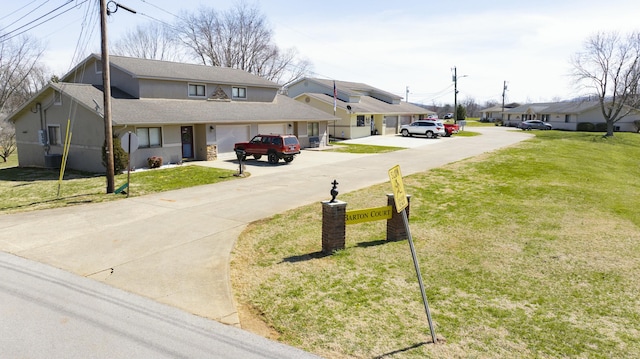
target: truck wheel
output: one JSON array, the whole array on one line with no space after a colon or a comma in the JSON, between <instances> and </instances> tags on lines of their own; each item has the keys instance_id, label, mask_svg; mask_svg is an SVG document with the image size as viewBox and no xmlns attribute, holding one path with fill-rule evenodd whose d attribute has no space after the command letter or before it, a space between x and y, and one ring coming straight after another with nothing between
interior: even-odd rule
<instances>
[{"instance_id":1,"label":"truck wheel","mask_svg":"<svg viewBox=\"0 0 640 359\"><path fill-rule=\"evenodd\" d=\"M258 154L254 154L253 156L255 160L259 160L262 156L263 155Z\"/></svg>"},{"instance_id":2,"label":"truck wheel","mask_svg":"<svg viewBox=\"0 0 640 359\"><path fill-rule=\"evenodd\" d=\"M293 161L294 157L295 156L285 156L284 159L285 162L289 163Z\"/></svg>"},{"instance_id":3,"label":"truck wheel","mask_svg":"<svg viewBox=\"0 0 640 359\"><path fill-rule=\"evenodd\" d=\"M427 131L425 134L427 138L432 138L434 137L434 133L431 131Z\"/></svg>"},{"instance_id":4,"label":"truck wheel","mask_svg":"<svg viewBox=\"0 0 640 359\"><path fill-rule=\"evenodd\" d=\"M402 136L404 137L408 137L409 135L409 133L407 129L403 129L401 132Z\"/></svg>"},{"instance_id":5,"label":"truck wheel","mask_svg":"<svg viewBox=\"0 0 640 359\"><path fill-rule=\"evenodd\" d=\"M268 163L273 164L277 164L279 160L279 159L276 153L272 152L271 151L268 155Z\"/></svg>"}]
</instances>

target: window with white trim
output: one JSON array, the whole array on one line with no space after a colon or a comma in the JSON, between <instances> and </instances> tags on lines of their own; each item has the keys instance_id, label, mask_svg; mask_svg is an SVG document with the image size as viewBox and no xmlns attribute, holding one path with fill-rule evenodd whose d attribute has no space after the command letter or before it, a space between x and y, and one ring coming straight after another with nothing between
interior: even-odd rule
<instances>
[{"instance_id":1,"label":"window with white trim","mask_svg":"<svg viewBox=\"0 0 640 359\"><path fill-rule=\"evenodd\" d=\"M319 136L319 122L308 122L307 125L307 132L308 136Z\"/></svg>"},{"instance_id":2,"label":"window with white trim","mask_svg":"<svg viewBox=\"0 0 640 359\"><path fill-rule=\"evenodd\" d=\"M246 99L246 88L240 87L232 87L232 98Z\"/></svg>"},{"instance_id":3,"label":"window with white trim","mask_svg":"<svg viewBox=\"0 0 640 359\"><path fill-rule=\"evenodd\" d=\"M141 127L136 129L136 134L138 138L139 147L142 148L161 147L162 142L161 131L161 127Z\"/></svg>"},{"instance_id":4,"label":"window with white trim","mask_svg":"<svg viewBox=\"0 0 640 359\"><path fill-rule=\"evenodd\" d=\"M205 95L205 89L206 89L204 84L189 84L188 87L188 95L191 97L204 97Z\"/></svg>"},{"instance_id":5,"label":"window with white trim","mask_svg":"<svg viewBox=\"0 0 640 359\"><path fill-rule=\"evenodd\" d=\"M99 60L98 59L95 63L95 70L96 74L98 74L102 73L103 69L102 62Z\"/></svg>"}]
</instances>

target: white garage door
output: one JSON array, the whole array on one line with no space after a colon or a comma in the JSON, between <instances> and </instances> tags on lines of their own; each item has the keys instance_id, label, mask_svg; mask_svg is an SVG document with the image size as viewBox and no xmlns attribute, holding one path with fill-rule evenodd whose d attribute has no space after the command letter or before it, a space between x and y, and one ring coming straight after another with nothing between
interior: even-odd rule
<instances>
[{"instance_id":1,"label":"white garage door","mask_svg":"<svg viewBox=\"0 0 640 359\"><path fill-rule=\"evenodd\" d=\"M233 152L234 144L237 142L245 142L249 140L250 132L250 125L217 125L216 128L216 134L218 150L218 153Z\"/></svg>"},{"instance_id":2,"label":"white garage door","mask_svg":"<svg viewBox=\"0 0 640 359\"><path fill-rule=\"evenodd\" d=\"M277 123L279 124L258 124L258 133L261 134L286 134L286 124L282 123Z\"/></svg>"},{"instance_id":3,"label":"white garage door","mask_svg":"<svg viewBox=\"0 0 640 359\"><path fill-rule=\"evenodd\" d=\"M398 117L399 116L385 116L385 120L386 124L385 133L386 135L395 134L397 133Z\"/></svg>"}]
</instances>

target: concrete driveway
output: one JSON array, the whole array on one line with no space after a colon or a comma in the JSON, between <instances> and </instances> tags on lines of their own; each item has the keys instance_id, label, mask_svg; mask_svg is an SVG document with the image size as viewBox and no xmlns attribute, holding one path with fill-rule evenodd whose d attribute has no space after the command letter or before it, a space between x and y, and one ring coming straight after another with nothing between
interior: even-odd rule
<instances>
[{"instance_id":1,"label":"concrete driveway","mask_svg":"<svg viewBox=\"0 0 640 359\"><path fill-rule=\"evenodd\" d=\"M388 181L387 169L399 164L405 176L508 146L531 137L521 131L516 132L500 127L472 128L483 136L432 139L379 136L360 140L410 148L385 154L363 155L306 150L290 164L268 165L265 160L247 162L246 169L252 176L237 180L110 202L0 216L0 250L43 263L176 307L197 315L235 326L240 325L229 281L229 258L236 239L249 223L299 206L330 199L331 182L337 178L340 194ZM238 169L237 161L232 157L211 162L204 162L199 165Z\"/></svg>"}]
</instances>

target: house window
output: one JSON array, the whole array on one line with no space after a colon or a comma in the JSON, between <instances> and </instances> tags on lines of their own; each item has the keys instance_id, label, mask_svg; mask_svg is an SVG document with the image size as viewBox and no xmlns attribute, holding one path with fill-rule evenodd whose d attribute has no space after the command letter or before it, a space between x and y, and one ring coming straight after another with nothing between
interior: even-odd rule
<instances>
[{"instance_id":1,"label":"house window","mask_svg":"<svg viewBox=\"0 0 640 359\"><path fill-rule=\"evenodd\" d=\"M58 91L54 91L54 105L61 105L62 103L62 97L61 92Z\"/></svg>"},{"instance_id":2,"label":"house window","mask_svg":"<svg viewBox=\"0 0 640 359\"><path fill-rule=\"evenodd\" d=\"M60 139L61 141L60 134L60 126L58 125L49 125L47 128L48 140L48 144L51 145L60 145Z\"/></svg>"},{"instance_id":3,"label":"house window","mask_svg":"<svg viewBox=\"0 0 640 359\"><path fill-rule=\"evenodd\" d=\"M550 115L548 114L542 114L541 116L540 114L540 119L545 122L548 122L550 119Z\"/></svg>"},{"instance_id":4,"label":"house window","mask_svg":"<svg viewBox=\"0 0 640 359\"><path fill-rule=\"evenodd\" d=\"M365 116L363 115L358 115L357 118L357 127L364 127L365 125Z\"/></svg>"},{"instance_id":5,"label":"house window","mask_svg":"<svg viewBox=\"0 0 640 359\"><path fill-rule=\"evenodd\" d=\"M146 128L136 128L136 134L138 138L139 146L141 148L160 147L162 142L161 133L161 127L150 127Z\"/></svg>"},{"instance_id":6,"label":"house window","mask_svg":"<svg viewBox=\"0 0 640 359\"><path fill-rule=\"evenodd\" d=\"M571 115L567 114L565 116L565 123L569 123L570 121L570 116Z\"/></svg>"},{"instance_id":7,"label":"house window","mask_svg":"<svg viewBox=\"0 0 640 359\"><path fill-rule=\"evenodd\" d=\"M307 125L307 132L308 136L319 136L319 123L317 122L308 122Z\"/></svg>"},{"instance_id":8,"label":"house window","mask_svg":"<svg viewBox=\"0 0 640 359\"><path fill-rule=\"evenodd\" d=\"M204 97L205 95L205 85L201 84L189 84L189 88L188 93L189 91L189 96L194 97Z\"/></svg>"},{"instance_id":9,"label":"house window","mask_svg":"<svg viewBox=\"0 0 640 359\"><path fill-rule=\"evenodd\" d=\"M235 98L246 99L246 88L238 87L232 87L232 97Z\"/></svg>"},{"instance_id":10,"label":"house window","mask_svg":"<svg viewBox=\"0 0 640 359\"><path fill-rule=\"evenodd\" d=\"M98 61L95 62L95 72L98 74L102 73L103 68L102 67L102 62L98 60Z\"/></svg>"}]
</instances>

